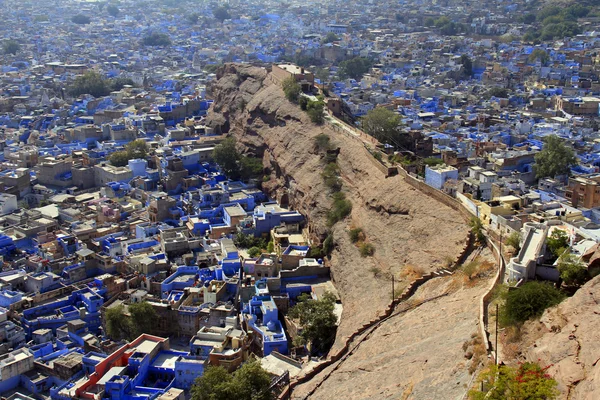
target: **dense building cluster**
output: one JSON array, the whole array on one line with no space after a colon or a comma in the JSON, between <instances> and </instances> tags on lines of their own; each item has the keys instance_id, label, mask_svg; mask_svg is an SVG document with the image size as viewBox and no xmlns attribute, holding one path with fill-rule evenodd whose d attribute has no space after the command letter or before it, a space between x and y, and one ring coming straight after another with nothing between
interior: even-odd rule
<instances>
[{"instance_id":1,"label":"dense building cluster","mask_svg":"<svg viewBox=\"0 0 600 400\"><path fill-rule=\"evenodd\" d=\"M562 255L570 254L592 274L597 268L600 215L600 154L598 128L600 113L600 60L597 10L589 7L552 10L528 1L461 2L456 1L344 2L335 0L324 5L302 2L230 1L226 7L207 2L129 1L112 4L88 1L4 2L0 71L0 395L10 398L95 399L183 399L208 365L221 366L232 372L254 353L272 375L297 374L314 348L299 340L303 327L287 314L303 294L318 300L337 296L322 249L314 248L304 215L290 208L285 199L270 200L261 189L260 174L243 173L230 177L214 159L215 148L227 140L219 129L205 123L211 106L210 85L225 62L253 63L267 68L276 84L293 77L311 101L324 100L323 122L353 134L357 127L374 136L379 148L369 149L388 167L400 165L415 178L461 202L495 239L517 234L505 280L514 283L537 278L560 281ZM378 136L364 121L394 121L391 130ZM543 154L551 146L560 153L561 161ZM334 313L341 315L339 300Z\"/></svg>"}]
</instances>

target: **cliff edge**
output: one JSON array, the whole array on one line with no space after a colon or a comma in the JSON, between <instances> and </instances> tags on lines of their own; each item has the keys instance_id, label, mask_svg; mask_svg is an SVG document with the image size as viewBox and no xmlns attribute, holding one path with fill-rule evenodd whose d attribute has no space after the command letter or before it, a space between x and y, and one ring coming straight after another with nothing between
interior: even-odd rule
<instances>
[{"instance_id":1,"label":"cliff edge","mask_svg":"<svg viewBox=\"0 0 600 400\"><path fill-rule=\"evenodd\" d=\"M338 162L346 196L353 204L352 216L334 226L333 231L336 245L330 260L334 282L342 298L344 310L336 342L345 337L386 307L391 299L391 282L384 277L391 273L400 278L397 288L402 288L412 277L402 277L403 270L410 266L425 273L441 267L447 257L455 258L462 248L468 235L468 229L458 212L419 192L398 176L387 178L373 165L373 160L360 140L335 131L327 125L314 125L298 106L287 101L280 87L272 82L266 69L244 65L227 64L218 71L217 80L211 88L211 94L215 100L208 117L208 125L234 136L242 151L262 158L270 179L262 185L271 196L298 210L307 216L312 237L315 241L323 240L329 229L326 224L326 215L332 200L321 176L325 163L314 144L314 138L320 134L328 134L334 146L340 148ZM362 227L369 242L375 246L375 257L362 258L358 249L349 239L347 231L351 226Z\"/></svg>"}]
</instances>

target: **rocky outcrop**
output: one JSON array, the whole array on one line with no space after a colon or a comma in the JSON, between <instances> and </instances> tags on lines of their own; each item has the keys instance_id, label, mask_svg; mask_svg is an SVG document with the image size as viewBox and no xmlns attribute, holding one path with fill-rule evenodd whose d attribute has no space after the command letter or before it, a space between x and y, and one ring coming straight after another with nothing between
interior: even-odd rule
<instances>
[{"instance_id":1,"label":"rocky outcrop","mask_svg":"<svg viewBox=\"0 0 600 400\"><path fill-rule=\"evenodd\" d=\"M600 275L589 282L577 291L574 295L557 306L547 310L539 320L526 323L523 328L526 338L524 344L523 356L527 360L537 362L542 366L550 366L547 372L558 381L560 390L564 399L600 399L600 348L598 344L600 340ZM534 341L528 344L527 338L536 337Z\"/></svg>"},{"instance_id":2,"label":"rocky outcrop","mask_svg":"<svg viewBox=\"0 0 600 400\"><path fill-rule=\"evenodd\" d=\"M336 245L330 260L333 280L342 298L344 309L336 341L337 345L364 323L369 321L389 304L391 296L390 272L397 277L396 288L400 289L408 283L409 277L402 279L402 271L409 267L426 272L439 268L447 258L454 258L462 248L468 234L468 229L459 213L421 193L398 176L388 178L376 167L361 141L334 130L326 125L318 126L311 123L307 115L296 106L286 100L280 87L271 82L269 75L263 69L229 64L219 70L218 79L211 89L215 102L208 119L208 124L234 136L243 152L262 157L268 179L263 186L272 196L298 210L308 217L312 238L317 241L322 240L329 232L333 232ZM334 146L340 149L337 159L346 195L353 205L351 216L331 229L326 225L326 216L331 204L331 197L320 176L325 165L324 156L315 147L314 138L321 133L329 136ZM362 228L368 240L376 249L374 257L361 258L357 248L349 239L347 231L352 226Z\"/></svg>"}]
</instances>

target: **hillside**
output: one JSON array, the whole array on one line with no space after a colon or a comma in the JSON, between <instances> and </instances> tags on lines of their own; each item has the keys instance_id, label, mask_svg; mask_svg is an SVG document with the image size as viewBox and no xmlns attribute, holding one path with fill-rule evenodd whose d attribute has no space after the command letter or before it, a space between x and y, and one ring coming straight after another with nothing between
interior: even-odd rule
<instances>
[{"instance_id":1,"label":"hillside","mask_svg":"<svg viewBox=\"0 0 600 400\"><path fill-rule=\"evenodd\" d=\"M322 133L329 135L334 145L341 147L338 161L347 195L353 204L352 217L337 224L334 230L336 247L331 260L334 281L343 298L344 312L338 338L345 336L386 307L391 298L391 284L383 278L376 278L373 270L378 267L381 277L391 270L398 279L403 268L410 265L422 268L424 272L439 268L446 257L455 257L465 242L468 230L458 212L420 193L398 176L386 179L375 166L361 143L327 127L312 124L306 114L286 100L281 89L270 81L263 69L253 67L228 64L218 72L218 80L211 90L215 101L208 123L232 134L243 151L262 157L266 168L270 171L270 180L264 186L274 198L280 199L288 193L290 205L308 217L311 233L314 239L323 240L328 229L325 222L331 199L321 177L324 162L314 148L314 137ZM350 241L346 232L351 225L360 226L376 249L375 258L362 258L358 250Z\"/></svg>"},{"instance_id":2,"label":"hillside","mask_svg":"<svg viewBox=\"0 0 600 400\"><path fill-rule=\"evenodd\" d=\"M564 301L557 306L547 310L538 321L527 322L523 328L523 340L521 344L522 353L519 359L539 362L543 366L550 366L547 372L558 381L562 399L600 399L600 350L597 345L600 340L600 332L598 328L600 321L600 277L596 277L578 290L574 296Z\"/></svg>"},{"instance_id":3,"label":"hillside","mask_svg":"<svg viewBox=\"0 0 600 400\"><path fill-rule=\"evenodd\" d=\"M235 137L240 148L245 153L261 157L270 179L263 186L274 199L283 200L289 199L289 205L307 216L312 239L317 242L323 240L327 234L326 215L331 203L330 193L323 183L321 173L325 165L322 157L315 148L314 138L321 133L328 135L335 147L340 147L338 161L346 195L353 205L351 216L334 227L335 248L330 259L333 280L341 296L344 309L333 350L341 347L348 336L387 307L391 299L390 272L396 277L396 288L401 290L415 277L405 275L410 270L425 273L442 267L446 259L455 258L463 247L468 235L468 227L458 212L416 190L399 176L387 178L376 167L361 141L334 130L327 125L319 126L312 124L304 112L286 100L280 87L273 83L265 70L253 67L228 64L218 71L218 79L211 89L215 101L209 117L208 124ZM357 247L350 241L347 232L350 227L361 227L376 249L374 257L361 258ZM477 307L470 296L461 306L471 315L468 332L461 332L455 340L461 344L476 330ZM371 341L384 350L387 346L385 337L379 337ZM464 308L472 301L472 309ZM452 363L446 367L452 369L456 364Z\"/></svg>"}]
</instances>

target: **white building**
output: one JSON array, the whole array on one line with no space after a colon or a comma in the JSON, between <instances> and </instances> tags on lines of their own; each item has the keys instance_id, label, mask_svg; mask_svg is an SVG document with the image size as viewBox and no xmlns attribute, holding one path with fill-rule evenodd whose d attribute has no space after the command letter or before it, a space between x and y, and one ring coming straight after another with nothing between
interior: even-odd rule
<instances>
[{"instance_id":1,"label":"white building","mask_svg":"<svg viewBox=\"0 0 600 400\"><path fill-rule=\"evenodd\" d=\"M0 193L0 215L8 214L18 209L17 196L12 194Z\"/></svg>"}]
</instances>

